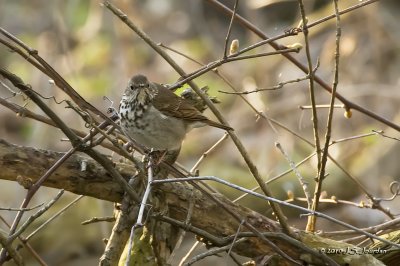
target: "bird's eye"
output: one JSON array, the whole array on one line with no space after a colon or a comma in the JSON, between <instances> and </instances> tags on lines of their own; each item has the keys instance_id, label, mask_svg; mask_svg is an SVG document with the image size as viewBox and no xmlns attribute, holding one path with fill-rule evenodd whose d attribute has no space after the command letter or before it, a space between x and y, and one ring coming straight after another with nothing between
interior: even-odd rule
<instances>
[{"instance_id":1,"label":"bird's eye","mask_svg":"<svg viewBox=\"0 0 400 266\"><path fill-rule=\"evenodd\" d=\"M130 85L130 89L133 90L134 90L135 87L132 85Z\"/></svg>"}]
</instances>

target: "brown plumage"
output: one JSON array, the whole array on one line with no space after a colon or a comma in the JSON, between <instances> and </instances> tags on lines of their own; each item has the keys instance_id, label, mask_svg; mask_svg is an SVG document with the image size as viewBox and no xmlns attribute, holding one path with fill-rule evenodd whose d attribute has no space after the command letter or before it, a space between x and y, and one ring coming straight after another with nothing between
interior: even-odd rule
<instances>
[{"instance_id":1,"label":"brown plumage","mask_svg":"<svg viewBox=\"0 0 400 266\"><path fill-rule=\"evenodd\" d=\"M147 78L143 75L135 75L130 80L121 101L119 110L120 122L123 132L145 146L158 150L178 150L187 132L194 128L208 125L226 130L233 130L232 128L210 120L189 103L189 101L178 96L164 86L156 83L149 82Z\"/></svg>"},{"instance_id":2,"label":"brown plumage","mask_svg":"<svg viewBox=\"0 0 400 266\"><path fill-rule=\"evenodd\" d=\"M232 128L211 120L206 117L201 113L185 99L178 96L170 90L164 86L156 83L152 83L157 87L158 92L156 96L154 97L152 102L155 108L157 109L165 115L166 115L182 119L188 122L199 122L204 123L211 126L226 130L233 130Z\"/></svg>"}]
</instances>

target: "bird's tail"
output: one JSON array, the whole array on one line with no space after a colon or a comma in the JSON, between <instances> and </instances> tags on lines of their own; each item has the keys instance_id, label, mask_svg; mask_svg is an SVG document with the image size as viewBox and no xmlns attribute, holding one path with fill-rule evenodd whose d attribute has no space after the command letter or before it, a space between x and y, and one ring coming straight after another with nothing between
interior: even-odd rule
<instances>
[{"instance_id":1,"label":"bird's tail","mask_svg":"<svg viewBox=\"0 0 400 266\"><path fill-rule=\"evenodd\" d=\"M234 130L232 127L218 123L219 122L215 122L211 120L209 120L207 119L206 123L210 126L218 128L229 131L230 130L234 131L232 130Z\"/></svg>"}]
</instances>

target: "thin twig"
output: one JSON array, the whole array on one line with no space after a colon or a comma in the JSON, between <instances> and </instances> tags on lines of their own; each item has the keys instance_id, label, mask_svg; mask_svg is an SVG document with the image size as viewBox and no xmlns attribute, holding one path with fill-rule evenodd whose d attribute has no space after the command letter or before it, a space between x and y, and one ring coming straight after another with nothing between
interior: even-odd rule
<instances>
[{"instance_id":1,"label":"thin twig","mask_svg":"<svg viewBox=\"0 0 400 266\"><path fill-rule=\"evenodd\" d=\"M219 90L217 91L221 93L228 94L241 95L254 93L264 91L272 91L280 89L284 87L285 85L293 83L297 83L301 81L306 80L310 77L309 76L305 76L305 77L294 79L282 82L280 82L276 85L268 88L259 88L254 90L248 91L242 91L238 92L234 91L235 92L231 92Z\"/></svg>"},{"instance_id":2,"label":"thin twig","mask_svg":"<svg viewBox=\"0 0 400 266\"><path fill-rule=\"evenodd\" d=\"M362 202L358 203L350 201L337 199L335 196L330 197L332 198L321 198L319 199L320 203L331 203L336 205L339 204L349 205L354 207L363 208L368 208L372 209L373 207L373 205L371 204L367 204ZM296 201L305 202L303 201L307 202L307 200L306 198L298 197L294 197L287 200L285 201L290 202Z\"/></svg>"},{"instance_id":3,"label":"thin twig","mask_svg":"<svg viewBox=\"0 0 400 266\"><path fill-rule=\"evenodd\" d=\"M393 137L386 135L385 135L383 131L378 131L374 130L372 131L378 134L383 137L398 141L400 141L400 138Z\"/></svg>"},{"instance_id":4,"label":"thin twig","mask_svg":"<svg viewBox=\"0 0 400 266\"><path fill-rule=\"evenodd\" d=\"M307 26L308 20L306 17L306 15L304 7L303 0L298 0L299 4L302 21L302 29L304 36L304 40L306 48L306 53L308 69L308 72L310 76L309 83L308 85L310 98L312 109L312 116L311 118L313 125L314 140L315 152L317 156L317 168L318 170L317 175L319 175L321 171L321 144L319 139L318 124L318 120L316 104L315 96L314 83L314 74L312 70L313 68L312 64L310 48L310 44L308 36L308 30ZM310 216L307 223L306 230L313 232L315 228L315 223L314 216ZM317 201L314 194L313 204L312 205L312 210L316 211L315 205Z\"/></svg>"},{"instance_id":5,"label":"thin twig","mask_svg":"<svg viewBox=\"0 0 400 266\"><path fill-rule=\"evenodd\" d=\"M73 145L77 147L80 143L80 140L64 122L49 108L31 88L30 86L25 84L22 79L14 74L3 68L0 68L0 75L1 75L10 81L13 85L19 89L37 104L39 108L41 108L51 120L53 120L57 125L70 140Z\"/></svg>"},{"instance_id":6,"label":"thin twig","mask_svg":"<svg viewBox=\"0 0 400 266\"><path fill-rule=\"evenodd\" d=\"M147 171L148 172L147 179L147 185L141 201L136 222L132 227L131 229L129 241L127 254L126 259L125 266L130 266L131 251L133 246L134 236L135 230L143 226L143 218L146 205L147 207L147 202L150 195L151 187L151 185L153 181L153 166L154 168L153 160L152 156L148 156L148 160Z\"/></svg>"},{"instance_id":7,"label":"thin twig","mask_svg":"<svg viewBox=\"0 0 400 266\"><path fill-rule=\"evenodd\" d=\"M374 132L362 134L349 137L334 140L333 139L329 145L331 146L331 145L347 141L352 140L358 139L371 136L378 135L380 134L378 133L383 131L372 131Z\"/></svg>"},{"instance_id":8,"label":"thin twig","mask_svg":"<svg viewBox=\"0 0 400 266\"><path fill-rule=\"evenodd\" d=\"M396 228L393 226L397 226L400 222L400 217L397 218L374 226L373 226L365 228L362 228L362 230L367 232L374 233L391 228ZM353 230L341 230L343 231L339 231L323 232L317 234L324 237L342 236L358 234L358 232L354 232Z\"/></svg>"},{"instance_id":9,"label":"thin twig","mask_svg":"<svg viewBox=\"0 0 400 266\"><path fill-rule=\"evenodd\" d=\"M291 168L271 178L266 181L264 181L268 184L292 172L294 170ZM315 152L313 152L295 165L296 168L303 164L313 157L315 154ZM243 194L234 200L232 201L235 202L236 202L240 200L249 195L248 193L245 193ZM251 189L253 192L259 189L261 187L257 186Z\"/></svg>"},{"instance_id":10,"label":"thin twig","mask_svg":"<svg viewBox=\"0 0 400 266\"><path fill-rule=\"evenodd\" d=\"M192 173L196 170L203 160L215 149L226 139L227 139L228 135L226 132L218 141L211 146L208 150L204 152L198 160L193 166L190 171Z\"/></svg>"},{"instance_id":11,"label":"thin twig","mask_svg":"<svg viewBox=\"0 0 400 266\"><path fill-rule=\"evenodd\" d=\"M113 216L108 216L104 217L92 217L91 219L84 221L80 224L85 225L101 222L115 222L116 220L117 219Z\"/></svg>"},{"instance_id":12,"label":"thin twig","mask_svg":"<svg viewBox=\"0 0 400 266\"><path fill-rule=\"evenodd\" d=\"M228 46L233 24L234 18L236 14L239 3L239 0L235 0L235 2L234 6L233 11L229 25L227 33L225 40L224 49L223 58L226 58L228 54Z\"/></svg>"},{"instance_id":13,"label":"thin twig","mask_svg":"<svg viewBox=\"0 0 400 266\"><path fill-rule=\"evenodd\" d=\"M314 142L315 150L317 157L317 170L318 168L317 176L320 172L321 168L321 151L319 135L318 117L317 116L316 101L314 85L314 79L313 66L311 57L310 46L308 35L309 33L307 24L308 20L306 17L304 5L302 0L298 0L302 21L302 26L301 26L304 37L307 62L308 71L307 75L309 75L309 95L312 108L312 118L311 118L313 126ZM312 219L313 216L310 216L306 227L306 231L314 231L315 225ZM312 206L312 210L316 211L315 204L316 204L315 195Z\"/></svg>"},{"instance_id":14,"label":"thin twig","mask_svg":"<svg viewBox=\"0 0 400 266\"><path fill-rule=\"evenodd\" d=\"M341 33L340 22L340 17L338 9L338 5L337 0L333 0L336 17L336 30L335 53L334 80L333 80L331 97L326 129L325 140L324 148L323 149L320 167L318 172L317 183L315 189L312 209L317 211L322 188L322 184L324 179L328 154L328 150L330 145L330 140L331 136L333 115L335 101L337 88L339 80L339 74L340 42ZM315 230L316 217L311 216L309 222L310 228L307 224L307 228L310 232Z\"/></svg>"},{"instance_id":15,"label":"thin twig","mask_svg":"<svg viewBox=\"0 0 400 266\"><path fill-rule=\"evenodd\" d=\"M275 55L290 53L298 53L300 50L296 48L285 48L287 49L282 49L275 51L271 52L257 53L252 55L238 56L237 55L227 58L226 57L226 62L224 60L224 63L242 60L251 59L268 56Z\"/></svg>"},{"instance_id":16,"label":"thin twig","mask_svg":"<svg viewBox=\"0 0 400 266\"><path fill-rule=\"evenodd\" d=\"M0 207L0 210L7 211L21 211L25 212L26 211L30 211L38 208L44 205L43 204L42 202L41 204L39 204L33 207L27 208L14 208Z\"/></svg>"},{"instance_id":17,"label":"thin twig","mask_svg":"<svg viewBox=\"0 0 400 266\"><path fill-rule=\"evenodd\" d=\"M189 250L182 258L178 265L178 266L182 266L184 263L194 251L201 242L197 241L196 241Z\"/></svg>"},{"instance_id":18,"label":"thin twig","mask_svg":"<svg viewBox=\"0 0 400 266\"><path fill-rule=\"evenodd\" d=\"M178 233L178 238L176 242L175 246L168 260L168 264L171 264L181 245L185 236L186 232L186 230L184 229L180 229L180 230ZM186 225L190 225L190 222L193 212L196 199L197 198L193 196L189 198L189 205L187 211L185 222ZM195 194L193 192L192 190L192 195Z\"/></svg>"},{"instance_id":19,"label":"thin twig","mask_svg":"<svg viewBox=\"0 0 400 266\"><path fill-rule=\"evenodd\" d=\"M353 11L376 2L381 1L379 0L366 0L368 1L363 1L348 8L340 11L341 12L336 13L336 12L323 18L318 20L314 22L309 23L309 28L312 27L316 26L329 20L332 19L336 18L338 15L342 15Z\"/></svg>"},{"instance_id":20,"label":"thin twig","mask_svg":"<svg viewBox=\"0 0 400 266\"><path fill-rule=\"evenodd\" d=\"M189 266L209 256L215 255L224 251L225 251L229 250L231 245L225 245L227 246L217 248L213 248L205 252L195 256L190 260L184 264L182 265L186 266ZM241 239L236 242L239 243L246 241L246 239Z\"/></svg>"},{"instance_id":21,"label":"thin twig","mask_svg":"<svg viewBox=\"0 0 400 266\"><path fill-rule=\"evenodd\" d=\"M24 239L24 243L28 241L36 234L42 229L65 212L66 210L76 204L77 202L78 201L84 197L83 195L80 195L59 211L47 220L36 229L29 235Z\"/></svg>"},{"instance_id":22,"label":"thin twig","mask_svg":"<svg viewBox=\"0 0 400 266\"><path fill-rule=\"evenodd\" d=\"M55 204L57 200L61 197L64 192L64 190L60 190L58 194L47 204L37 212L29 217L23 225L14 233L8 237L8 242L11 243L29 227L29 225L43 214L53 205Z\"/></svg>"},{"instance_id":23,"label":"thin twig","mask_svg":"<svg viewBox=\"0 0 400 266\"><path fill-rule=\"evenodd\" d=\"M318 109L326 108L330 108L332 106L329 104L321 104L314 106ZM299 106L299 109L303 110L308 109L312 109L312 106L306 105L301 105L303 106ZM333 106L335 108L344 108L346 107L342 104L338 104Z\"/></svg>"},{"instance_id":24,"label":"thin twig","mask_svg":"<svg viewBox=\"0 0 400 266\"><path fill-rule=\"evenodd\" d=\"M227 250L228 255L231 253L232 249L237 241L238 234L240 233L241 229L242 226L245 221L244 219L239 225L234 238L232 241L232 242L228 251Z\"/></svg>"},{"instance_id":25,"label":"thin twig","mask_svg":"<svg viewBox=\"0 0 400 266\"><path fill-rule=\"evenodd\" d=\"M302 176L296 167L295 163L291 160L287 154L283 149L280 143L276 141L275 145L281 152L284 156L285 158L288 162L293 172L294 172L298 179L303 189L304 193L305 194L308 208L311 209L312 202L311 195L310 191L309 184Z\"/></svg>"}]
</instances>

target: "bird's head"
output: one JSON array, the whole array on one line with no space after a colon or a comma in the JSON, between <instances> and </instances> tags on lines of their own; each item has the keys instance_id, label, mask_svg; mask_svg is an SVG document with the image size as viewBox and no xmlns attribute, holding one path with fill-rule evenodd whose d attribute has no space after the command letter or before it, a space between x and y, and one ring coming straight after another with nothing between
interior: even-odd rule
<instances>
[{"instance_id":1,"label":"bird's head","mask_svg":"<svg viewBox=\"0 0 400 266\"><path fill-rule=\"evenodd\" d=\"M154 93L154 89L152 88L151 84L148 80L147 77L141 74L137 74L139 75L134 75L129 81L126 89L124 95L129 101L134 100L138 101L140 103L144 103L151 99L152 98Z\"/></svg>"}]
</instances>

